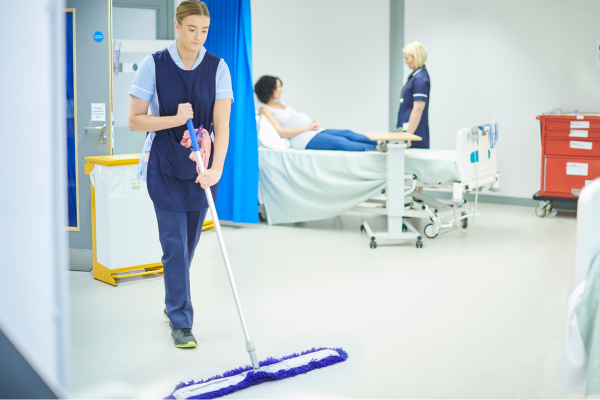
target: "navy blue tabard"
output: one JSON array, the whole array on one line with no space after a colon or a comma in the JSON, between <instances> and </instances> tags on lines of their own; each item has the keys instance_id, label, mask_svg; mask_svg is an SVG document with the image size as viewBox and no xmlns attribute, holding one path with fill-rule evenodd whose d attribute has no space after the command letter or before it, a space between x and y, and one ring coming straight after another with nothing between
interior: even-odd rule
<instances>
[{"instance_id":1,"label":"navy blue tabard","mask_svg":"<svg viewBox=\"0 0 600 400\"><path fill-rule=\"evenodd\" d=\"M430 148L430 136L429 131L428 116L430 88L430 78L427 70L425 66L414 71L409 76L406 84L403 88L401 94L401 103L398 116L397 128L402 127L404 123L408 122L414 105L414 101L425 101L425 107L418 126L414 134L421 137L423 141L412 141L412 148Z\"/></svg>"},{"instance_id":2,"label":"navy blue tabard","mask_svg":"<svg viewBox=\"0 0 600 400\"><path fill-rule=\"evenodd\" d=\"M180 144L184 133L187 129L185 124L178 127L157 131L151 148L147 171L147 186L150 197L156 206L173 211L189 211L207 208L208 204L204 190L196 181L197 176L196 163L189 158L191 151ZM192 106L194 114L193 122L196 129L201 125L211 133L213 124L213 114L216 91L216 73L220 59L207 51L200 64L194 70L184 70L177 66L166 49L154 54L156 87L156 93L158 97L160 116L173 116L177 114L179 104L189 102ZM218 193L218 183L210 188L215 201ZM212 145L208 168L212 166L214 150Z\"/></svg>"}]
</instances>

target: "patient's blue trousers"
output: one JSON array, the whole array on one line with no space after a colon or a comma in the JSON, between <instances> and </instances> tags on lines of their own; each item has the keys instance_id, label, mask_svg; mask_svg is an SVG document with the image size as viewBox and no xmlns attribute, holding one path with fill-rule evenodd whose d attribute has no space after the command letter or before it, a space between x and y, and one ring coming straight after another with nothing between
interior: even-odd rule
<instances>
[{"instance_id":1,"label":"patient's blue trousers","mask_svg":"<svg viewBox=\"0 0 600 400\"><path fill-rule=\"evenodd\" d=\"M165 303L173 329L192 328L193 322L193 310L191 300L189 271L194 252L200 237L203 223L207 213L207 209L192 211L172 211L155 206L159 232L159 237L163 252L162 262L164 267Z\"/></svg>"},{"instance_id":2,"label":"patient's blue trousers","mask_svg":"<svg viewBox=\"0 0 600 400\"><path fill-rule=\"evenodd\" d=\"M355 151L376 150L377 141L373 141L362 135L349 130L339 130L328 129L316 134L307 145L305 149L326 150L338 150Z\"/></svg>"}]
</instances>

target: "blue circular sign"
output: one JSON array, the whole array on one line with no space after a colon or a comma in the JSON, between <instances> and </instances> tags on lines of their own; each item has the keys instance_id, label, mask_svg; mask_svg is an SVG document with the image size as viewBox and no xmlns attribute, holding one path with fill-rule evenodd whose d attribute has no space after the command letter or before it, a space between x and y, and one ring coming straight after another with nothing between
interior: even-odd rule
<instances>
[{"instance_id":1,"label":"blue circular sign","mask_svg":"<svg viewBox=\"0 0 600 400\"><path fill-rule=\"evenodd\" d=\"M97 42L101 42L103 40L104 36L102 32L100 31L96 31L94 35L94 40Z\"/></svg>"}]
</instances>

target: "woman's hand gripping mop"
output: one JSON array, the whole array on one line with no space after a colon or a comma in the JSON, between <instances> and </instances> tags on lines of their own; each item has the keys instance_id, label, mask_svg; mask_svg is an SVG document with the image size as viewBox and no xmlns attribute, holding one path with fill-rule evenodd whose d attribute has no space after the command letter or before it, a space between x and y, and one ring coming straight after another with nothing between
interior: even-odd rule
<instances>
[{"instance_id":1,"label":"woman's hand gripping mop","mask_svg":"<svg viewBox=\"0 0 600 400\"><path fill-rule=\"evenodd\" d=\"M249 354L252 365L238 368L206 380L179 384L167 399L208 399L220 397L267 381L278 380L291 377L345 361L348 357L347 353L340 348L315 348L298 354L294 354L277 359L271 358L259 362L256 355L255 346L250 337L225 246L219 221L210 189L206 187L205 191L208 203L211 211L223 258L246 340L246 348ZM205 167L197 140L192 140L192 144L200 174L204 173ZM187 123L189 133L195 132L191 118ZM202 133L202 126L198 132Z\"/></svg>"}]
</instances>

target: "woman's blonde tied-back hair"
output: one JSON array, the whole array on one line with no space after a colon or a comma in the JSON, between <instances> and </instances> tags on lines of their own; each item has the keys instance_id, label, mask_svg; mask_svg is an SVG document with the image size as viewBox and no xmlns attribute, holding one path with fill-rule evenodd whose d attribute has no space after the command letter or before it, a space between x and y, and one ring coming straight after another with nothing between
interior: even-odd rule
<instances>
[{"instance_id":1,"label":"woman's blonde tied-back hair","mask_svg":"<svg viewBox=\"0 0 600 400\"><path fill-rule=\"evenodd\" d=\"M205 3L201 1L197 0L185 0L179 4L176 10L176 19L181 26L183 19L191 15L198 15L205 16L210 18L209 12L207 7Z\"/></svg>"},{"instance_id":2,"label":"woman's blonde tied-back hair","mask_svg":"<svg viewBox=\"0 0 600 400\"><path fill-rule=\"evenodd\" d=\"M415 41L408 44L403 48L402 52L413 57L414 59L416 68L420 68L424 65L427 60L427 52L424 46L418 41Z\"/></svg>"}]
</instances>

